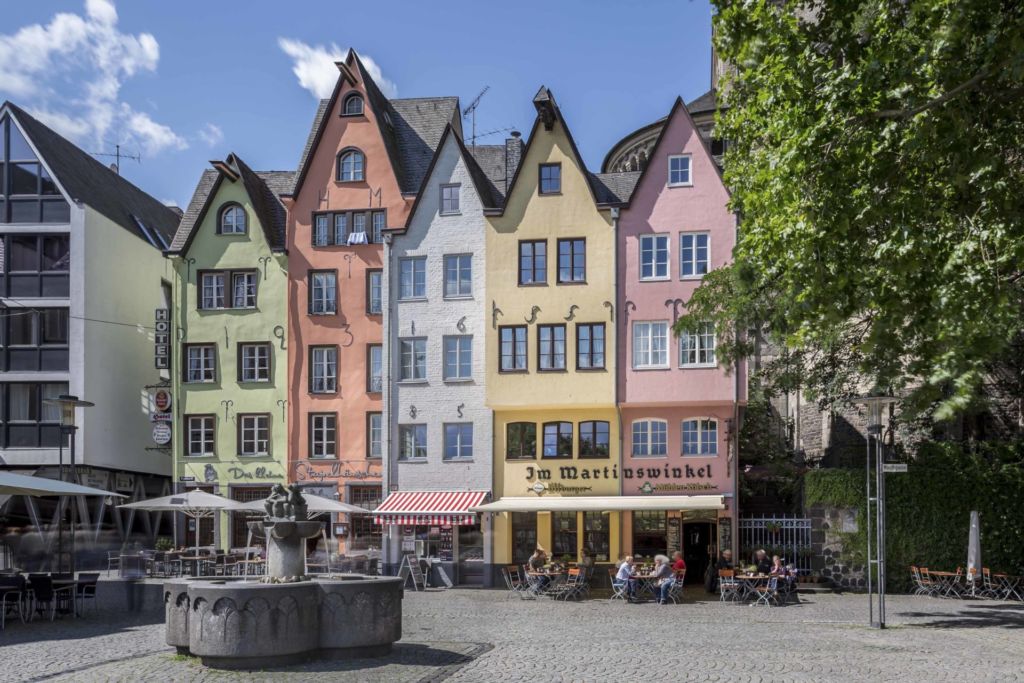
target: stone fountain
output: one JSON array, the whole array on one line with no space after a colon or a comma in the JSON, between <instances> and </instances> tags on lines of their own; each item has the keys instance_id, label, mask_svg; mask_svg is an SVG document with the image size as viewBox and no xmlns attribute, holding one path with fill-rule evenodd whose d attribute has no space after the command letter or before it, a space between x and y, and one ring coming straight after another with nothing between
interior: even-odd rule
<instances>
[{"instance_id":1,"label":"stone fountain","mask_svg":"<svg viewBox=\"0 0 1024 683\"><path fill-rule=\"evenodd\" d=\"M254 669L303 661L313 658L360 658L386 655L401 637L403 582L399 577L380 577L350 574L311 578L305 575L305 540L319 533L323 522L308 520L306 504L298 487L275 486L265 505L267 513L263 520L248 523L254 534L267 540L267 573L259 582L247 582L235 577L208 579L179 579L165 582L166 641L181 653L200 657L205 666L232 669Z\"/></svg>"}]
</instances>

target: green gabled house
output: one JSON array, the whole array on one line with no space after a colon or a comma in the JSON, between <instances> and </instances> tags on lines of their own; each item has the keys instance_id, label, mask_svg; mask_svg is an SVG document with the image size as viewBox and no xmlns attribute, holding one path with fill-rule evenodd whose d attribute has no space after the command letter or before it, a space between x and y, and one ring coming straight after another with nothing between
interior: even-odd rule
<instances>
[{"instance_id":1,"label":"green gabled house","mask_svg":"<svg viewBox=\"0 0 1024 683\"><path fill-rule=\"evenodd\" d=\"M224 160L211 162L212 168L204 171L167 253L173 262L175 275L172 379L174 390L174 490L195 487L243 502L267 497L273 484L287 481L286 368L287 295L286 212L278 197L291 191L295 174L281 171L253 171L234 153ZM245 515L227 513L198 521L199 544L228 548L245 547L246 537ZM177 544L195 544L196 520L179 520Z\"/></svg>"}]
</instances>

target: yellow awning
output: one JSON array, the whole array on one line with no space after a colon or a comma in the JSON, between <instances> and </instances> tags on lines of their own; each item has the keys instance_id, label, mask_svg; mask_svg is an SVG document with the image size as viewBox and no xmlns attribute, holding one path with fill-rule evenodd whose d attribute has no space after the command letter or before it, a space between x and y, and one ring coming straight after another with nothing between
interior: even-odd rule
<instances>
[{"instance_id":1,"label":"yellow awning","mask_svg":"<svg viewBox=\"0 0 1024 683\"><path fill-rule=\"evenodd\" d=\"M719 495L682 495L678 496L555 497L547 496L521 497L505 497L493 502L469 508L475 512L536 512L559 511L592 511L691 510L715 510L724 509L723 497Z\"/></svg>"}]
</instances>

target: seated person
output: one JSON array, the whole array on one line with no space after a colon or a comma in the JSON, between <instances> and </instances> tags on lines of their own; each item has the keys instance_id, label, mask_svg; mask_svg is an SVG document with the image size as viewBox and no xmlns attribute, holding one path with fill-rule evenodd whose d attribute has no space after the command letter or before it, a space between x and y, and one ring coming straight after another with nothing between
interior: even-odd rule
<instances>
[{"instance_id":1,"label":"seated person","mask_svg":"<svg viewBox=\"0 0 1024 683\"><path fill-rule=\"evenodd\" d=\"M634 599L636 591L636 581L633 577L633 556L627 555L618 570L614 580L615 585L625 585L627 597L631 600Z\"/></svg>"},{"instance_id":2,"label":"seated person","mask_svg":"<svg viewBox=\"0 0 1024 683\"><path fill-rule=\"evenodd\" d=\"M772 565L764 549L758 549L755 554L756 573L760 575L768 575Z\"/></svg>"},{"instance_id":3,"label":"seated person","mask_svg":"<svg viewBox=\"0 0 1024 683\"><path fill-rule=\"evenodd\" d=\"M769 573L772 576L781 578L787 576L787 571L781 560L780 556L774 555L772 558L772 562Z\"/></svg>"},{"instance_id":4,"label":"seated person","mask_svg":"<svg viewBox=\"0 0 1024 683\"><path fill-rule=\"evenodd\" d=\"M685 572L686 570L686 565L681 552L676 550L673 554L673 561L671 567L672 571L676 573Z\"/></svg>"},{"instance_id":5,"label":"seated person","mask_svg":"<svg viewBox=\"0 0 1024 683\"><path fill-rule=\"evenodd\" d=\"M582 548L580 558L578 565L581 569L592 569L594 565L594 557L590 554L586 548Z\"/></svg>"},{"instance_id":6,"label":"seated person","mask_svg":"<svg viewBox=\"0 0 1024 683\"><path fill-rule=\"evenodd\" d=\"M659 604L667 604L669 600L668 595L675 581L669 561L667 557L659 554L655 556L655 568L650 578L656 579L658 590L658 600Z\"/></svg>"},{"instance_id":7,"label":"seated person","mask_svg":"<svg viewBox=\"0 0 1024 683\"><path fill-rule=\"evenodd\" d=\"M543 572L548 561L548 557L545 549L541 546L537 545L535 550L526 563L530 572ZM550 578L546 576L535 577L537 588L542 591L550 582Z\"/></svg>"},{"instance_id":8,"label":"seated person","mask_svg":"<svg viewBox=\"0 0 1024 683\"><path fill-rule=\"evenodd\" d=\"M718 589L718 572L722 570L732 570L734 567L732 557L732 553L730 549L726 549L721 552L720 557L716 563L709 568L706 574L705 588L707 593L715 593Z\"/></svg>"}]
</instances>

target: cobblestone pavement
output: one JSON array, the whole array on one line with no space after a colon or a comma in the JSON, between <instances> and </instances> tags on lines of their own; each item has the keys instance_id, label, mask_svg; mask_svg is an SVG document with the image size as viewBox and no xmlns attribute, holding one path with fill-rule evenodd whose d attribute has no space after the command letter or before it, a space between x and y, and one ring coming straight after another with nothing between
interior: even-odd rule
<instances>
[{"instance_id":1,"label":"cobblestone pavement","mask_svg":"<svg viewBox=\"0 0 1024 683\"><path fill-rule=\"evenodd\" d=\"M407 593L404 602L404 636L390 657L356 662L321 662L265 672L244 673L209 671L190 658L178 657L163 642L162 614L126 619L102 613L78 620L10 624L0 635L0 681L236 681L241 680L436 681L488 682L493 681L628 681L644 679L750 681L1024 681L1024 605L1018 603L949 601L889 595L887 631L867 629L865 596L826 594L803 596L799 605L776 608L723 605L694 590L681 606L611 604L601 599L577 603L511 600L498 591L455 590L446 592Z\"/></svg>"}]
</instances>

